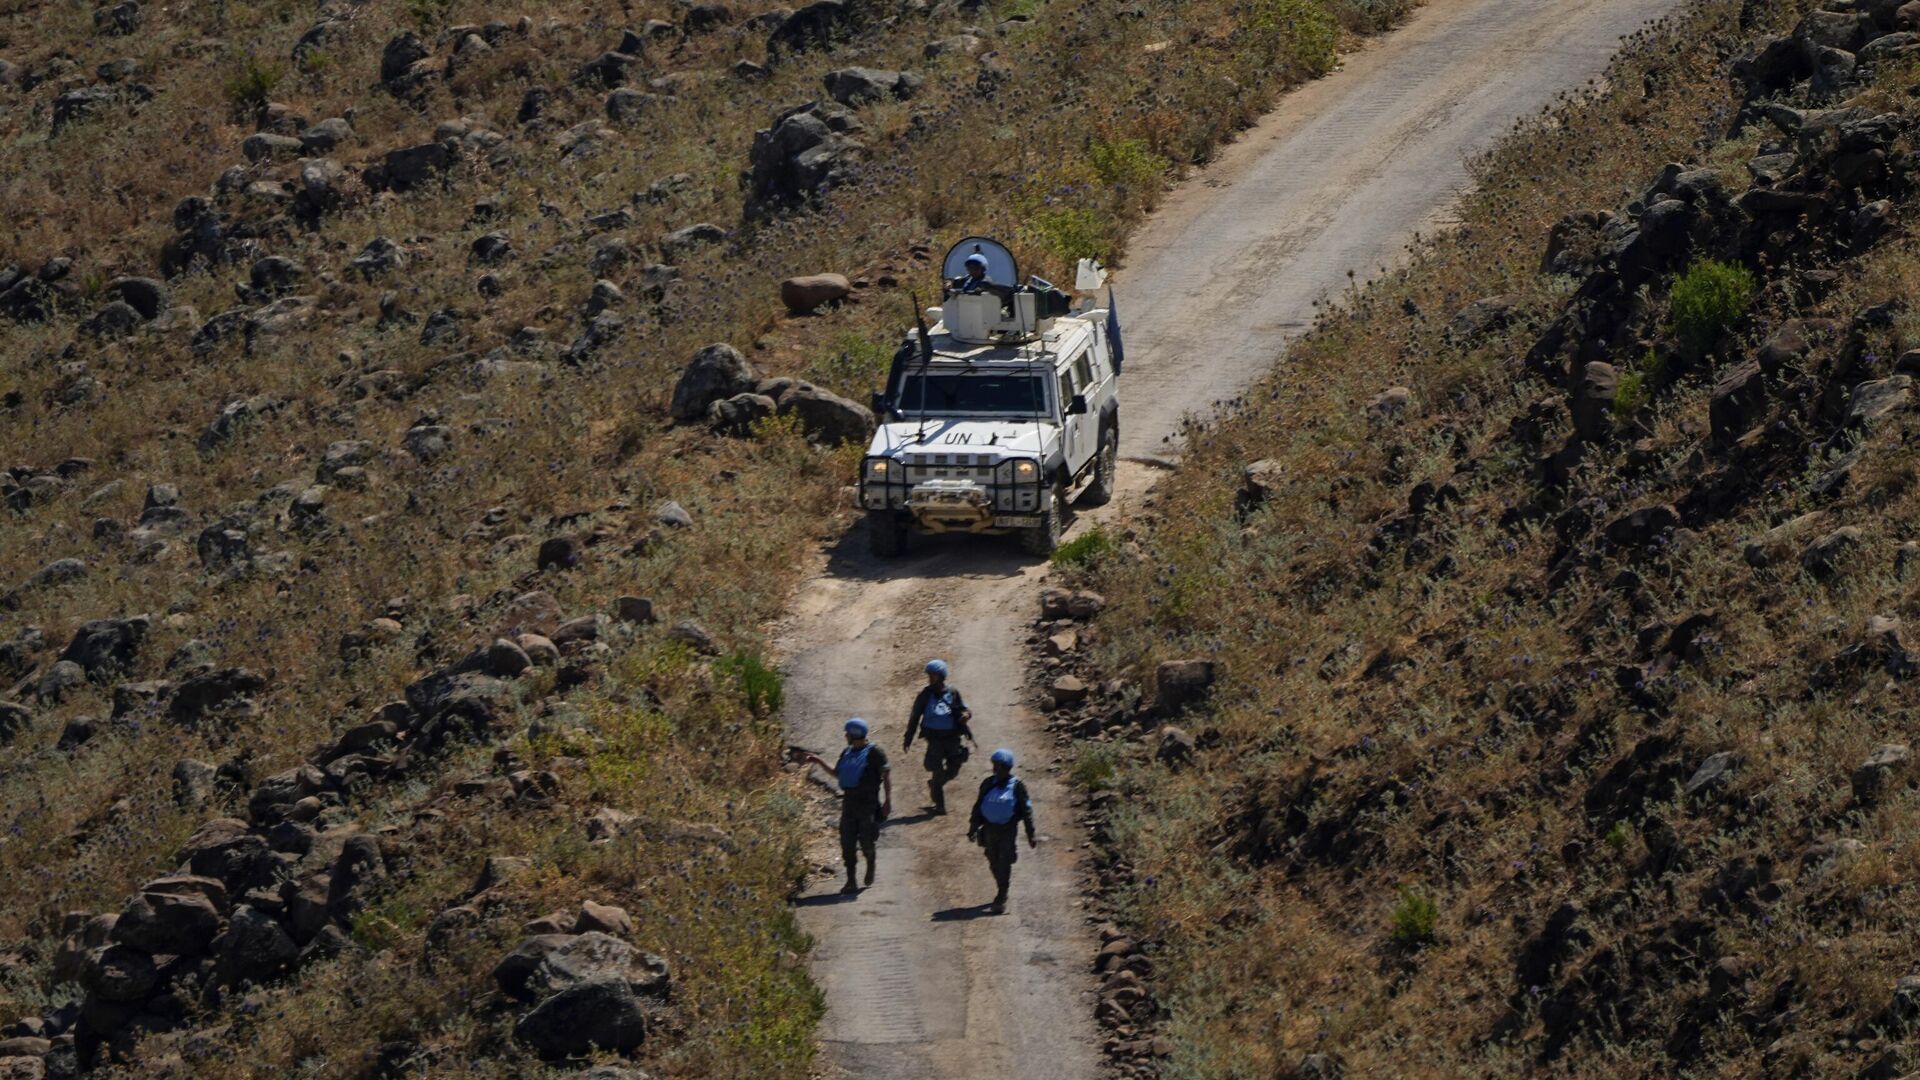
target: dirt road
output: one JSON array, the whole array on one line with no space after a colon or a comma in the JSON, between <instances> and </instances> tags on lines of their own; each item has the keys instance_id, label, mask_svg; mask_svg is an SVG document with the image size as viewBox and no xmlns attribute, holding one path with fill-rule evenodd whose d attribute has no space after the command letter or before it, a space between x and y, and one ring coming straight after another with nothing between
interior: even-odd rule
<instances>
[{"instance_id":1,"label":"dirt road","mask_svg":"<svg viewBox=\"0 0 1920 1080\"><path fill-rule=\"evenodd\" d=\"M832 753L846 716L866 716L895 763L895 817L881 834L879 884L851 899L838 896L838 869L818 877L800 902L802 923L817 941L813 971L829 1002L823 1029L828 1074L861 1077L1094 1077L1100 1065L1088 967L1095 946L1077 888L1082 839L1050 743L1022 697L1023 641L1043 569L1007 541L917 540L909 556L888 562L868 557L860 529L824 554L821 570L802 590L778 643L787 675L787 723L795 741ZM1182 418L1233 396L1264 371L1313 316L1313 303L1400 260L1413 233L1440 225L1467 177L1462 163L1522 116L1599 73L1621 37L1674 6L1671 0L1434 0L1404 27L1347 59L1341 70L1287 97L1273 114L1176 191L1137 235L1117 281L1128 352L1122 383L1122 505L1154 479L1141 462L1172 453ZM985 768L985 752L1003 744L1017 751L1039 815L1042 846L1021 852L1008 915L984 914L993 888L980 852L964 842L964 809ZM982 751L948 795L956 813L928 818L918 753L900 753L906 713L928 657L946 658L974 713Z\"/></svg>"}]
</instances>

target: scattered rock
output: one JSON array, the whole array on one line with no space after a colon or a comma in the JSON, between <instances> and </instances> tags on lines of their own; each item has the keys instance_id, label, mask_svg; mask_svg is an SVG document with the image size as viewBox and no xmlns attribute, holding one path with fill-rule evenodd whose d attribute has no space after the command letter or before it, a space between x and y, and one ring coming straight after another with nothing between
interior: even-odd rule
<instances>
[{"instance_id":1,"label":"scattered rock","mask_svg":"<svg viewBox=\"0 0 1920 1080\"><path fill-rule=\"evenodd\" d=\"M755 390L756 383L755 371L738 350L724 343L717 343L700 349L688 363L676 385L670 402L670 414L677 421L685 423L704 419L713 402Z\"/></svg>"},{"instance_id":2,"label":"scattered rock","mask_svg":"<svg viewBox=\"0 0 1920 1080\"><path fill-rule=\"evenodd\" d=\"M548 1060L588 1054L597 1049L628 1053L642 1045L646 1036L646 1016L628 983L621 978L601 977L579 982L546 999L518 1021L514 1035Z\"/></svg>"},{"instance_id":3,"label":"scattered rock","mask_svg":"<svg viewBox=\"0 0 1920 1080\"><path fill-rule=\"evenodd\" d=\"M848 279L840 274L825 273L788 278L780 285L782 301L790 311L796 314L806 314L824 305L836 306L851 294L852 286Z\"/></svg>"},{"instance_id":4,"label":"scattered rock","mask_svg":"<svg viewBox=\"0 0 1920 1080\"><path fill-rule=\"evenodd\" d=\"M1397 386L1383 391L1368 400L1366 410L1370 418L1376 421L1381 421L1401 414L1411 409L1414 404L1414 395L1409 388Z\"/></svg>"},{"instance_id":5,"label":"scattered rock","mask_svg":"<svg viewBox=\"0 0 1920 1080\"><path fill-rule=\"evenodd\" d=\"M1807 546L1801 557L1801 565L1806 572L1817 580L1828 580L1838 575L1843 558L1858 546L1864 534L1861 528L1854 526L1842 526L1820 537Z\"/></svg>"},{"instance_id":6,"label":"scattered rock","mask_svg":"<svg viewBox=\"0 0 1920 1080\"><path fill-rule=\"evenodd\" d=\"M683 643L700 655L717 656L721 650L719 644L712 634L699 624L691 620L680 620L668 632L669 639Z\"/></svg>"},{"instance_id":7,"label":"scattered rock","mask_svg":"<svg viewBox=\"0 0 1920 1080\"><path fill-rule=\"evenodd\" d=\"M865 147L847 133L858 129L857 121L840 105L829 102L812 102L781 114L770 127L756 133L750 156L747 211L751 217L765 217L781 209L810 205L825 192L850 180L853 166L865 156Z\"/></svg>"},{"instance_id":8,"label":"scattered rock","mask_svg":"<svg viewBox=\"0 0 1920 1080\"><path fill-rule=\"evenodd\" d=\"M1071 675L1064 675L1054 679L1049 688L1055 707L1064 707L1077 704L1085 700L1089 693L1089 688L1079 677Z\"/></svg>"},{"instance_id":9,"label":"scattered rock","mask_svg":"<svg viewBox=\"0 0 1920 1080\"><path fill-rule=\"evenodd\" d=\"M1732 751L1723 751L1714 754L1705 759L1683 786L1683 793L1690 797L1713 791L1727 784L1739 764L1739 756Z\"/></svg>"},{"instance_id":10,"label":"scattered rock","mask_svg":"<svg viewBox=\"0 0 1920 1080\"><path fill-rule=\"evenodd\" d=\"M1157 666L1155 679L1157 708L1162 716L1173 716L1206 699L1215 680L1215 669L1212 661L1203 659L1164 661Z\"/></svg>"},{"instance_id":11,"label":"scattered rock","mask_svg":"<svg viewBox=\"0 0 1920 1080\"><path fill-rule=\"evenodd\" d=\"M919 75L901 71L889 71L860 67L849 67L828 72L823 81L829 96L842 105L850 107L890 98L903 100L913 97L925 82Z\"/></svg>"},{"instance_id":12,"label":"scattered rock","mask_svg":"<svg viewBox=\"0 0 1920 1080\"><path fill-rule=\"evenodd\" d=\"M1851 785L1855 801L1863 805L1871 805L1886 791L1894 776L1906 770L1911 762L1912 754L1910 747L1902 742L1878 746L1851 774Z\"/></svg>"},{"instance_id":13,"label":"scattered rock","mask_svg":"<svg viewBox=\"0 0 1920 1080\"><path fill-rule=\"evenodd\" d=\"M1179 727L1168 725L1162 729L1156 751L1156 760L1171 767L1182 765L1192 758L1196 746L1194 737Z\"/></svg>"}]
</instances>

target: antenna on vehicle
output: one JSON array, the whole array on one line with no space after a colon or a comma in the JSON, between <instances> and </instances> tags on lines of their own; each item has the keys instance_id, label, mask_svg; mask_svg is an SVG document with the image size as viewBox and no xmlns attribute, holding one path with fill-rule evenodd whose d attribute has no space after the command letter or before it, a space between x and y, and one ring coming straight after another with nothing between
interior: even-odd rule
<instances>
[{"instance_id":1,"label":"antenna on vehicle","mask_svg":"<svg viewBox=\"0 0 1920 1080\"><path fill-rule=\"evenodd\" d=\"M916 444L925 445L926 400L927 385L930 367L933 357L933 351L929 331L924 320L924 310L917 299L917 293L912 293L911 297L915 310L915 320L922 357L919 415L919 424L916 434Z\"/></svg>"}]
</instances>

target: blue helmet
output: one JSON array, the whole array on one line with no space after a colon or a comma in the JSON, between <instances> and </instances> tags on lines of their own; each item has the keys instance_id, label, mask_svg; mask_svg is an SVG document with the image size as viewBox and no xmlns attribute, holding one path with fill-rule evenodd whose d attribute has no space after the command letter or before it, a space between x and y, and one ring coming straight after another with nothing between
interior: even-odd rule
<instances>
[{"instance_id":1,"label":"blue helmet","mask_svg":"<svg viewBox=\"0 0 1920 1080\"><path fill-rule=\"evenodd\" d=\"M1014 753L1009 749L1004 747L995 750L990 756L990 761L997 765L1004 765L1011 768L1015 761Z\"/></svg>"},{"instance_id":2,"label":"blue helmet","mask_svg":"<svg viewBox=\"0 0 1920 1080\"><path fill-rule=\"evenodd\" d=\"M988 260L985 255L979 252L975 252L966 256L965 263L969 266L978 265L984 269L988 264Z\"/></svg>"},{"instance_id":3,"label":"blue helmet","mask_svg":"<svg viewBox=\"0 0 1920 1080\"><path fill-rule=\"evenodd\" d=\"M864 738L869 734L870 728L868 722L861 718L856 717L848 720L845 725L845 732Z\"/></svg>"},{"instance_id":4,"label":"blue helmet","mask_svg":"<svg viewBox=\"0 0 1920 1080\"><path fill-rule=\"evenodd\" d=\"M936 675L944 679L949 675L949 665L942 659L931 659L925 666L925 671L931 675Z\"/></svg>"}]
</instances>

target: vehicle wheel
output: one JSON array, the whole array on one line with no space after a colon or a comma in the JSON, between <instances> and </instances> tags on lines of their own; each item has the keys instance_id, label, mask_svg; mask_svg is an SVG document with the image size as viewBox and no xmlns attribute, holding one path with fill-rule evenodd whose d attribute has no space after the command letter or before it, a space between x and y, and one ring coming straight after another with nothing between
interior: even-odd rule
<instances>
[{"instance_id":1,"label":"vehicle wheel","mask_svg":"<svg viewBox=\"0 0 1920 1080\"><path fill-rule=\"evenodd\" d=\"M1078 501L1080 505L1091 507L1103 506L1110 502L1114 494L1117 468L1117 438L1112 428L1102 430L1096 459L1093 479L1083 491Z\"/></svg>"},{"instance_id":2,"label":"vehicle wheel","mask_svg":"<svg viewBox=\"0 0 1920 1080\"><path fill-rule=\"evenodd\" d=\"M1057 492L1048 492L1046 503L1040 512L1041 524L1024 530L1020 534L1023 548L1029 553L1042 556L1050 556L1058 545L1063 528L1064 504Z\"/></svg>"},{"instance_id":3,"label":"vehicle wheel","mask_svg":"<svg viewBox=\"0 0 1920 1080\"><path fill-rule=\"evenodd\" d=\"M872 554L885 558L896 557L906 553L910 528L903 515L893 512L870 512L867 516L869 546Z\"/></svg>"}]
</instances>

